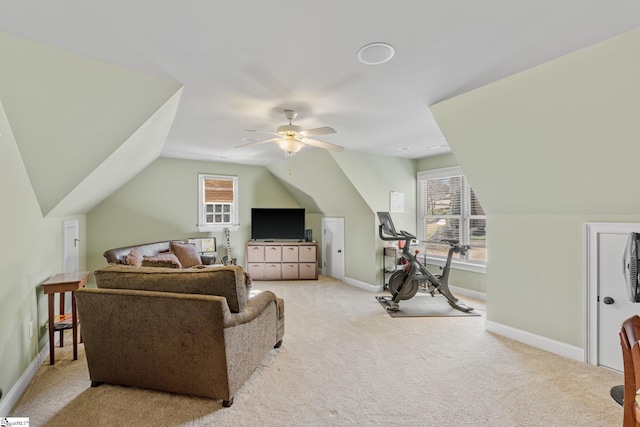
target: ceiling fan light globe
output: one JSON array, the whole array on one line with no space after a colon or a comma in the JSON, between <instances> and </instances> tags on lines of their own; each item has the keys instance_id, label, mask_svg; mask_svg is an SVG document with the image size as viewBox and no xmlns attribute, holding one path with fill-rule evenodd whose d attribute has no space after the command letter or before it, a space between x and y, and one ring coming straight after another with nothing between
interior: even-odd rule
<instances>
[{"instance_id":1,"label":"ceiling fan light globe","mask_svg":"<svg viewBox=\"0 0 640 427\"><path fill-rule=\"evenodd\" d=\"M294 153L299 151L304 145L303 143L295 139L285 138L287 139L281 139L277 141L278 144L281 149L286 152L290 153Z\"/></svg>"}]
</instances>

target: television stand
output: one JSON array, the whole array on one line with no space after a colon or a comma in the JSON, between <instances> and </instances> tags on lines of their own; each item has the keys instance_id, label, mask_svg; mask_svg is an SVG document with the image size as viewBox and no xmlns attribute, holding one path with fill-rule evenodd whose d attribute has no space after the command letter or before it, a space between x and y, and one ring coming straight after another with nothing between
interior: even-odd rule
<instances>
[{"instance_id":1,"label":"television stand","mask_svg":"<svg viewBox=\"0 0 640 427\"><path fill-rule=\"evenodd\" d=\"M246 246L246 270L254 280L317 280L317 242L277 241L247 241Z\"/></svg>"}]
</instances>

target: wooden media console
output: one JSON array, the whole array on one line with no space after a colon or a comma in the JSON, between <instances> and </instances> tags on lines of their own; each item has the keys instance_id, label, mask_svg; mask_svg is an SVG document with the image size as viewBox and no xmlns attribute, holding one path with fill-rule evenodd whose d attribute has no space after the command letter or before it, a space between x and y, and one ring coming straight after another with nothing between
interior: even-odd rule
<instances>
[{"instance_id":1,"label":"wooden media console","mask_svg":"<svg viewBox=\"0 0 640 427\"><path fill-rule=\"evenodd\" d=\"M246 245L246 269L251 275L254 280L317 280L317 242L298 242L290 241L274 242L248 241Z\"/></svg>"}]
</instances>

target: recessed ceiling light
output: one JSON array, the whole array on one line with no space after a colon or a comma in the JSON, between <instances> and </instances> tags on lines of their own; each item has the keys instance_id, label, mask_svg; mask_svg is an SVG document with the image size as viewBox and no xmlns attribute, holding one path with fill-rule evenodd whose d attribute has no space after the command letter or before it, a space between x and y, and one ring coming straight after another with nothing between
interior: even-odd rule
<instances>
[{"instance_id":1,"label":"recessed ceiling light","mask_svg":"<svg viewBox=\"0 0 640 427\"><path fill-rule=\"evenodd\" d=\"M384 63L392 59L395 53L394 47L387 43L376 42L376 43L367 44L358 50L357 57L360 62L369 65L376 65Z\"/></svg>"},{"instance_id":2,"label":"recessed ceiling light","mask_svg":"<svg viewBox=\"0 0 640 427\"><path fill-rule=\"evenodd\" d=\"M398 148L399 151L403 151L408 150L411 148L409 147L402 147Z\"/></svg>"}]
</instances>

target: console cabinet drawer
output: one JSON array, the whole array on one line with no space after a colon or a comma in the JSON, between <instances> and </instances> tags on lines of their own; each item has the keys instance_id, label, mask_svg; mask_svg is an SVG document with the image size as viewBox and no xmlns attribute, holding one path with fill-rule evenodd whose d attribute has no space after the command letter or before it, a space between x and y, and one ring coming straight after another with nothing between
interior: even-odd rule
<instances>
[{"instance_id":1,"label":"console cabinet drawer","mask_svg":"<svg viewBox=\"0 0 640 427\"><path fill-rule=\"evenodd\" d=\"M314 263L300 263L299 266L299 278L302 279L317 279L317 265L314 261Z\"/></svg>"},{"instance_id":2,"label":"console cabinet drawer","mask_svg":"<svg viewBox=\"0 0 640 427\"><path fill-rule=\"evenodd\" d=\"M252 279L257 280L263 280L265 279L264 270L264 263L248 263L247 268L248 273L251 275Z\"/></svg>"},{"instance_id":3,"label":"console cabinet drawer","mask_svg":"<svg viewBox=\"0 0 640 427\"><path fill-rule=\"evenodd\" d=\"M299 249L299 262L316 262L317 258L316 250L316 246L301 246Z\"/></svg>"},{"instance_id":4,"label":"console cabinet drawer","mask_svg":"<svg viewBox=\"0 0 640 427\"><path fill-rule=\"evenodd\" d=\"M274 280L281 279L282 277L281 268L281 264L279 263L266 263L265 266L265 272L264 276L265 280Z\"/></svg>"},{"instance_id":5,"label":"console cabinet drawer","mask_svg":"<svg viewBox=\"0 0 640 427\"><path fill-rule=\"evenodd\" d=\"M264 249L264 261L267 262L278 262L278 263L282 261L282 246L277 246L273 245L275 246L265 246Z\"/></svg>"},{"instance_id":6,"label":"console cabinet drawer","mask_svg":"<svg viewBox=\"0 0 640 427\"><path fill-rule=\"evenodd\" d=\"M252 245L247 247L247 262L250 263L264 262L264 258L265 256L264 252L265 248L264 246L258 246Z\"/></svg>"},{"instance_id":7,"label":"console cabinet drawer","mask_svg":"<svg viewBox=\"0 0 640 427\"><path fill-rule=\"evenodd\" d=\"M298 263L298 259L299 247L297 246L285 245L287 246L282 246L282 262L285 263Z\"/></svg>"},{"instance_id":8,"label":"console cabinet drawer","mask_svg":"<svg viewBox=\"0 0 640 427\"><path fill-rule=\"evenodd\" d=\"M294 280L299 278L299 272L298 263L283 263L282 266L282 279L294 279Z\"/></svg>"}]
</instances>

